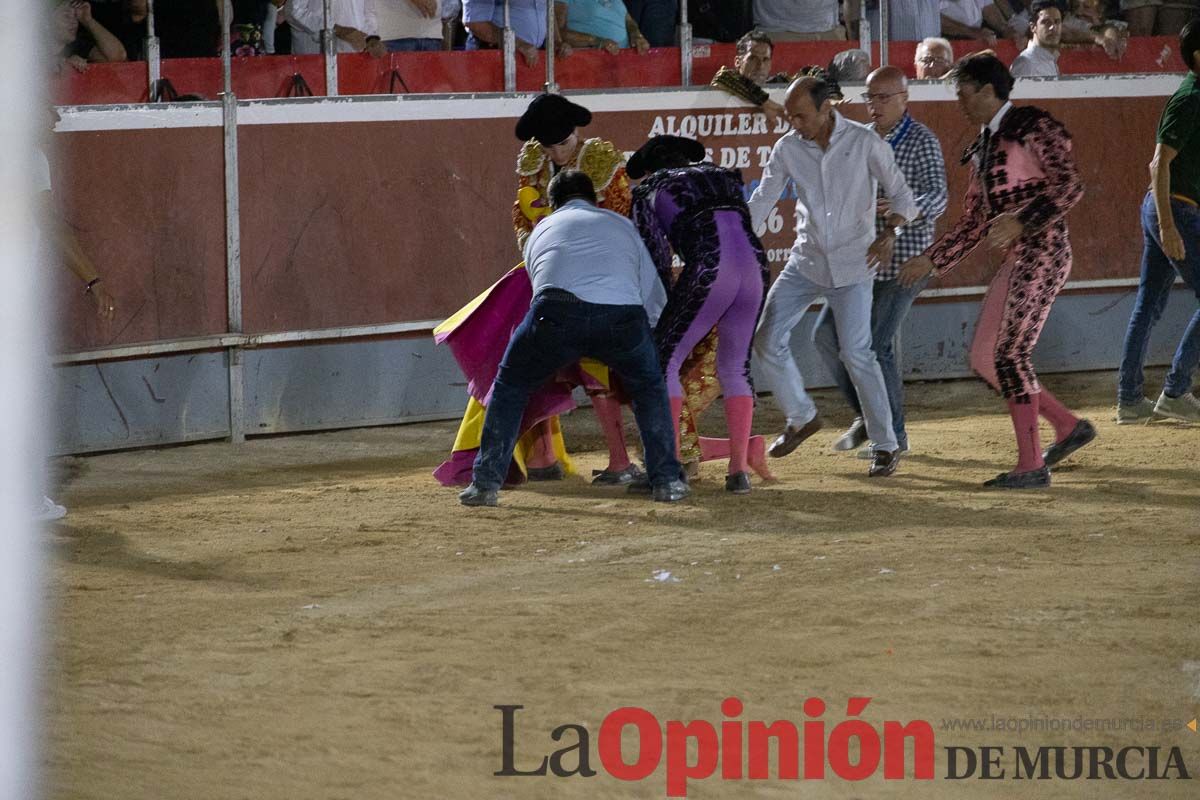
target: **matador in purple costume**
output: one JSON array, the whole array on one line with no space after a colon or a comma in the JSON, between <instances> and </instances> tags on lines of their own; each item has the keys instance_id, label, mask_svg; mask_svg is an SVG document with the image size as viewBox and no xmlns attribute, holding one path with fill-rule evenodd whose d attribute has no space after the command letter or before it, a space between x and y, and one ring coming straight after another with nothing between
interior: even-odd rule
<instances>
[{"instance_id":1,"label":"matador in purple costume","mask_svg":"<svg viewBox=\"0 0 1200 800\"><path fill-rule=\"evenodd\" d=\"M983 126L980 136L964 153L963 162L973 166L962 218L924 254L905 263L899 280L910 286L931 272L941 276L958 264L986 238L994 249L1005 251L1004 262L991 281L983 302L970 354L971 367L1008 402L1018 446L1018 466L984 483L987 487L1009 489L1049 487L1051 467L1096 437L1091 422L1078 418L1039 382L1030 359L1055 299L1067 281L1072 261L1065 214L1082 198L1083 190L1071 151L1071 138L1063 126L1048 113L1032 106L1014 107L1008 100L1014 79L1002 62L987 52L962 59L952 73L960 106L970 121ZM1054 426L1056 442L1043 453L1039 446L1038 415Z\"/></svg>"},{"instance_id":2,"label":"matador in purple costume","mask_svg":"<svg viewBox=\"0 0 1200 800\"><path fill-rule=\"evenodd\" d=\"M632 179L647 176L633 192L633 217L668 289L668 301L655 331L677 428L684 403L685 390L679 374L690 353L716 328L716 372L724 397L724 409L729 435L729 466L725 489L740 494L751 490L747 468L754 399L749 370L750 349L768 278L767 256L751 226L740 172L704 163L705 147L694 139L660 135L647 142L628 162L627 173ZM757 471L765 470L764 444L759 437L757 453L750 457ZM675 282L671 281L673 252L681 258L684 267Z\"/></svg>"}]
</instances>

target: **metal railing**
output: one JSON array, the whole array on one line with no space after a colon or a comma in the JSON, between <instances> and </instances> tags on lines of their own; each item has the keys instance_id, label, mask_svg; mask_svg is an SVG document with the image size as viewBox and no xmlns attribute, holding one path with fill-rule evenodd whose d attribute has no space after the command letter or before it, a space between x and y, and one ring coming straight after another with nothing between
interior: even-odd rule
<instances>
[{"instance_id":1,"label":"metal railing","mask_svg":"<svg viewBox=\"0 0 1200 800\"><path fill-rule=\"evenodd\" d=\"M327 96L339 96L338 76L337 41L331 0L323 0L323 26L320 36ZM879 9L880 31L873 30L866 0L860 0L859 47L874 56L872 44L876 38L879 43L879 65L888 64L888 28L890 0L880 0ZM155 0L148 0L146 37L147 95L151 100L157 99L162 72L160 42L155 29ZM681 87L692 85L694 55L692 26L689 21L687 0L681 2L677 31L680 51ZM510 0L504 0L504 22L501 48L503 61L504 91L510 93L516 92L516 37L511 25ZM559 91L555 75L557 32L554 0L547 0L544 91ZM221 7L223 73L225 78L225 91L230 93L230 35L232 12L227 1Z\"/></svg>"},{"instance_id":2,"label":"metal railing","mask_svg":"<svg viewBox=\"0 0 1200 800\"><path fill-rule=\"evenodd\" d=\"M230 428L230 439L235 442L245 441L244 349L262 345L365 337L427 330L438 322L434 320L252 335L244 334L242 298L240 220L240 194L238 170L238 103L232 80L231 28L233 19L232 0L223 0L220 7L222 80L223 90L221 94L224 174L227 331L222 334L114 347L58 356L54 363L64 365L161 354L221 349L227 351ZM337 46L332 15L332 0L325 0L321 42L328 96L338 95ZM146 43L148 98L157 99L162 76L160 44L155 32L154 1L149 0ZM504 83L506 92L516 91L516 39L511 24L510 0L505 0L503 45ZM685 2L681 2L678 30L681 64L681 86L691 85L693 60L692 33ZM556 92L554 48L558 34L553 2L548 1L544 90ZM870 50L870 28L865 12L861 24L866 48ZM886 32L880 31L881 51L886 59Z\"/></svg>"}]
</instances>

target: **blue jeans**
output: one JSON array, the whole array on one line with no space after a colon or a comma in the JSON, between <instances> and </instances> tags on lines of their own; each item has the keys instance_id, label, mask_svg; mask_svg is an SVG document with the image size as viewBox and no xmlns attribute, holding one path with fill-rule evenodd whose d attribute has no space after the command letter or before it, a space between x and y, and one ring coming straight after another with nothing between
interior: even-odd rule
<instances>
[{"instance_id":1,"label":"blue jeans","mask_svg":"<svg viewBox=\"0 0 1200 800\"><path fill-rule=\"evenodd\" d=\"M665 380L659 365L653 334L642 305L604 305L585 302L561 290L545 290L535 298L526 317L516 329L502 360L485 417L480 448L473 466L473 482L481 489L499 489L506 476L529 395L560 369L586 356L604 362L621 378L623 388L630 397L641 436L651 485L658 486L680 478L681 468L675 453L675 434Z\"/></svg>"},{"instance_id":2,"label":"blue jeans","mask_svg":"<svg viewBox=\"0 0 1200 800\"><path fill-rule=\"evenodd\" d=\"M1177 273L1200 300L1200 209L1176 199L1171 200L1173 216L1185 246L1185 258L1179 262L1172 262L1163 251L1159 237L1158 218L1152 194L1147 194L1141 209L1144 246L1139 287L1133 312L1128 325L1119 373L1118 400L1122 403L1135 403L1144 396L1144 380L1143 369L1152 328L1162 316ZM1200 307L1185 330L1174 356L1162 390L1169 396L1177 397L1190 391L1193 377L1200 360Z\"/></svg>"},{"instance_id":3,"label":"blue jeans","mask_svg":"<svg viewBox=\"0 0 1200 800\"><path fill-rule=\"evenodd\" d=\"M443 45L442 40L433 38L400 38L402 39L385 40L383 43L389 52L407 52L430 51L440 51Z\"/></svg>"},{"instance_id":4,"label":"blue jeans","mask_svg":"<svg viewBox=\"0 0 1200 800\"><path fill-rule=\"evenodd\" d=\"M876 356L871 347L872 279L868 278L858 283L836 288L824 287L801 274L798 268L789 263L774 282L768 294L755 336L754 355L791 427L800 427L817 416L817 407L805 388L803 378L791 349L791 333L812 304L823 296L831 308L837 328L841 360L850 374L850 379L863 399L865 427L877 449L890 452L897 448L885 382Z\"/></svg>"},{"instance_id":5,"label":"blue jeans","mask_svg":"<svg viewBox=\"0 0 1200 800\"><path fill-rule=\"evenodd\" d=\"M640 31L653 47L666 47L675 45L675 37L679 16L678 0L626 0L625 5L628 13L637 24Z\"/></svg>"},{"instance_id":6,"label":"blue jeans","mask_svg":"<svg viewBox=\"0 0 1200 800\"><path fill-rule=\"evenodd\" d=\"M876 355L886 388L896 442L899 448L907 450L908 442L905 427L904 402L904 386L894 347L896 336L914 301L931 278L926 278L906 289L895 279L874 282L871 315L872 348ZM841 359L839 341L831 307L827 305L821 312L814 330L813 341L843 394L857 416L864 416L858 394Z\"/></svg>"}]
</instances>

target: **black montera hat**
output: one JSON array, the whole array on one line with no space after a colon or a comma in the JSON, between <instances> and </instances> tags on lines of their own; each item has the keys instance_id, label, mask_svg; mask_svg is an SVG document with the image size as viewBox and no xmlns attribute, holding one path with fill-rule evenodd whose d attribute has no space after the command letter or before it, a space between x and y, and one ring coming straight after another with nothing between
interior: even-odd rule
<instances>
[{"instance_id":1,"label":"black montera hat","mask_svg":"<svg viewBox=\"0 0 1200 800\"><path fill-rule=\"evenodd\" d=\"M592 116L589 110L557 94L543 93L534 99L518 121L515 129L516 137L523 141L535 139L544 146L555 145L567 139L575 128L585 126L590 123Z\"/></svg>"},{"instance_id":2,"label":"black montera hat","mask_svg":"<svg viewBox=\"0 0 1200 800\"><path fill-rule=\"evenodd\" d=\"M660 135L651 138L629 158L626 167L626 173L630 178L639 179L663 167L663 159L673 155L681 155L691 163L702 161L706 155L706 149L700 141L691 138L669 135Z\"/></svg>"}]
</instances>

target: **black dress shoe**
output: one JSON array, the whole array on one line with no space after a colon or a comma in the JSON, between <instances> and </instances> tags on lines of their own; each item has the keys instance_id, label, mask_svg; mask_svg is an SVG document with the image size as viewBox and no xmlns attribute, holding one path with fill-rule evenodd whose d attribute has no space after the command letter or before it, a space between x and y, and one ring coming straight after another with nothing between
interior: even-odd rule
<instances>
[{"instance_id":1,"label":"black dress shoe","mask_svg":"<svg viewBox=\"0 0 1200 800\"><path fill-rule=\"evenodd\" d=\"M900 459L900 450L893 451L875 450L872 455L871 463L868 473L869 477L886 477L892 475L897 469Z\"/></svg>"},{"instance_id":2,"label":"black dress shoe","mask_svg":"<svg viewBox=\"0 0 1200 800\"><path fill-rule=\"evenodd\" d=\"M648 495L652 493L652 488L650 482L649 476L643 472L629 483L626 488L626 493L631 494Z\"/></svg>"},{"instance_id":3,"label":"black dress shoe","mask_svg":"<svg viewBox=\"0 0 1200 800\"><path fill-rule=\"evenodd\" d=\"M1044 466L1042 468L1030 471L1001 473L994 478L984 482L983 486L987 488L1006 489L1027 489L1048 488L1051 483L1051 474L1049 469Z\"/></svg>"},{"instance_id":4,"label":"black dress shoe","mask_svg":"<svg viewBox=\"0 0 1200 800\"><path fill-rule=\"evenodd\" d=\"M548 467L527 467L527 477L529 481L552 481L563 480L565 476L565 472L560 462L556 462Z\"/></svg>"},{"instance_id":5,"label":"black dress shoe","mask_svg":"<svg viewBox=\"0 0 1200 800\"><path fill-rule=\"evenodd\" d=\"M1081 419L1064 439L1052 445L1043 452L1043 459L1047 467L1051 467L1062 461L1074 452L1092 442L1097 437L1097 431L1089 420Z\"/></svg>"},{"instance_id":6,"label":"black dress shoe","mask_svg":"<svg viewBox=\"0 0 1200 800\"><path fill-rule=\"evenodd\" d=\"M462 505L473 507L483 506L494 507L498 505L498 491L495 489L483 489L472 483L457 496Z\"/></svg>"},{"instance_id":7,"label":"black dress shoe","mask_svg":"<svg viewBox=\"0 0 1200 800\"><path fill-rule=\"evenodd\" d=\"M652 492L653 500L659 502L676 502L682 500L690 495L690 489L687 483L682 480L677 479L665 484L661 484L654 486Z\"/></svg>"},{"instance_id":8,"label":"black dress shoe","mask_svg":"<svg viewBox=\"0 0 1200 800\"><path fill-rule=\"evenodd\" d=\"M808 422L799 428L787 426L784 431L772 444L768 450L768 454L772 457L782 457L791 453L804 441L822 428L823 422L817 414Z\"/></svg>"},{"instance_id":9,"label":"black dress shoe","mask_svg":"<svg viewBox=\"0 0 1200 800\"><path fill-rule=\"evenodd\" d=\"M725 482L725 490L730 493L742 495L747 494L751 492L751 485L750 476L748 472L743 471L727 475Z\"/></svg>"},{"instance_id":10,"label":"black dress shoe","mask_svg":"<svg viewBox=\"0 0 1200 800\"><path fill-rule=\"evenodd\" d=\"M621 470L593 470L592 484L604 486L615 486L628 485L644 474L636 464L631 463Z\"/></svg>"}]
</instances>

